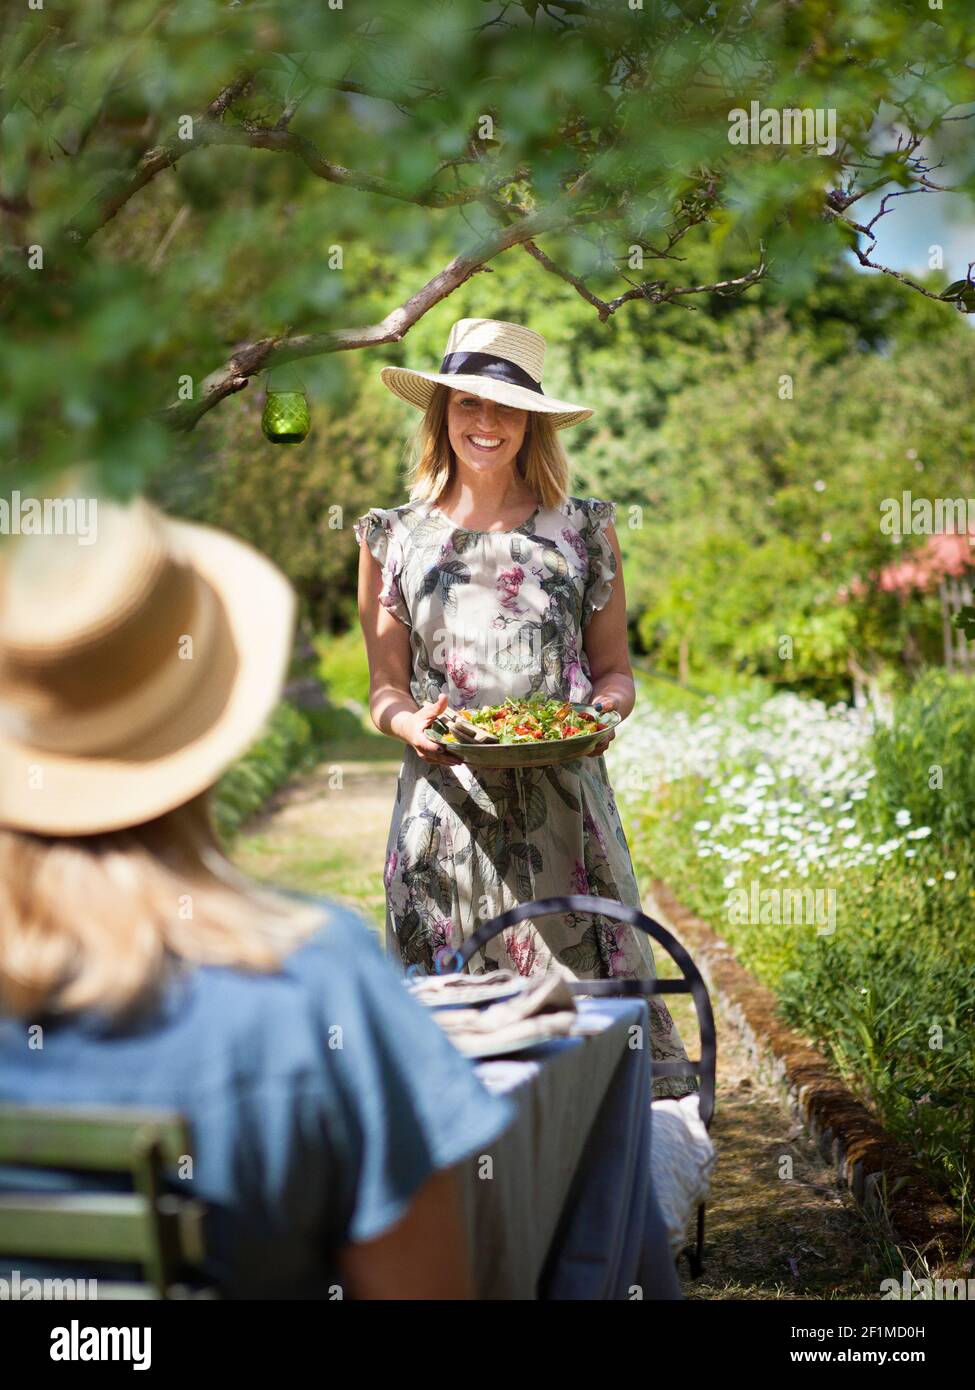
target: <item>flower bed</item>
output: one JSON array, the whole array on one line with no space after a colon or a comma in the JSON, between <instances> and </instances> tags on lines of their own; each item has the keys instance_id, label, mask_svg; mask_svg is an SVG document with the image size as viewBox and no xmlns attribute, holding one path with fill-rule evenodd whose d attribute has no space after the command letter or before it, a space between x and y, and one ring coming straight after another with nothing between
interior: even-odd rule
<instances>
[{"instance_id":1,"label":"flower bed","mask_svg":"<svg viewBox=\"0 0 975 1390\"><path fill-rule=\"evenodd\" d=\"M632 827L632 846L638 872L659 876L733 946L740 960L776 992L785 1020L822 1044L850 1085L872 1105L886 1127L918 1155L938 1185L970 1213L975 1123L975 859L970 846L916 821L907 807L890 807L888 778L879 789L872 724L866 713L779 693L758 705L733 699L699 704L697 711L663 709L647 693L609 753L615 791Z\"/></svg>"}]
</instances>

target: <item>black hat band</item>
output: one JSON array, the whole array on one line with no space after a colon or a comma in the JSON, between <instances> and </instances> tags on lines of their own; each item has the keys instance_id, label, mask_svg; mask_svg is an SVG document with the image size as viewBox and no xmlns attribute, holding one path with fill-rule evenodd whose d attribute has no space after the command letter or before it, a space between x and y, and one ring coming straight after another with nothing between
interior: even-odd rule
<instances>
[{"instance_id":1,"label":"black hat band","mask_svg":"<svg viewBox=\"0 0 975 1390\"><path fill-rule=\"evenodd\" d=\"M440 367L440 374L462 374L483 376L525 388L544 395L541 385L526 371L507 359L480 352L455 352L445 355Z\"/></svg>"}]
</instances>

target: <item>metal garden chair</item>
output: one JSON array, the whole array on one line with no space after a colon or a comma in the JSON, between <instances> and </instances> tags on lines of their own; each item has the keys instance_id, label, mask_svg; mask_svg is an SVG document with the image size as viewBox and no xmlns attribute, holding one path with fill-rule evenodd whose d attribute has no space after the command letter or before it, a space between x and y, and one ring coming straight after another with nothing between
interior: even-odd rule
<instances>
[{"instance_id":1,"label":"metal garden chair","mask_svg":"<svg viewBox=\"0 0 975 1390\"><path fill-rule=\"evenodd\" d=\"M651 1061L652 1076L695 1075L699 1082L699 1111L705 1127L710 1130L714 1107L716 1071L716 1038L714 1018L708 991L698 968L684 947L667 929L639 910L616 901L585 895L572 895L545 899L519 905L481 925L455 953L452 964L458 973L485 944L505 930L524 920L569 912L593 914L625 922L641 930L663 947L681 970L680 978L634 980L624 979L567 980L570 991L579 996L648 996L690 993L696 1009L701 1041L701 1057L696 1061ZM699 1277L703 1269L705 1206L702 1202L698 1208L695 1246L686 1250L692 1277Z\"/></svg>"},{"instance_id":2,"label":"metal garden chair","mask_svg":"<svg viewBox=\"0 0 975 1390\"><path fill-rule=\"evenodd\" d=\"M188 1126L181 1116L171 1112L105 1108L55 1108L0 1104L0 1166L100 1175L115 1181L128 1174L133 1191L0 1192L0 1257L63 1263L86 1262L142 1266L144 1283L97 1281L98 1297L112 1299L193 1297L186 1282L204 1261L203 1204L191 1198L172 1195L166 1191L165 1171L192 1154Z\"/></svg>"}]
</instances>

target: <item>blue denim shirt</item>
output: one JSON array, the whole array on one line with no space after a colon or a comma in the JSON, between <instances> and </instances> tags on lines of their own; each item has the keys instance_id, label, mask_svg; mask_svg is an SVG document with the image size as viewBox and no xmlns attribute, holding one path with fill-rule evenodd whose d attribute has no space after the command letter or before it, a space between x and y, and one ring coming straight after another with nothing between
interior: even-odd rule
<instances>
[{"instance_id":1,"label":"blue denim shirt","mask_svg":"<svg viewBox=\"0 0 975 1390\"><path fill-rule=\"evenodd\" d=\"M91 1104L176 1109L192 1124L194 1157L193 1179L176 1183L176 1190L196 1196L207 1205L208 1276L230 1297L324 1298L339 1280L334 1257L343 1244L373 1239L400 1220L425 1179L487 1145L509 1124L515 1112L512 1102L490 1095L422 1006L412 1000L367 927L346 909L323 902L327 920L321 931L289 956L278 974L255 974L211 965L192 969L168 987L153 1015L138 1026L112 1027L93 1014L43 1020L0 1018L0 1101L49 1105ZM91 1180L0 1167L0 1191L91 1186ZM14 1265L26 1275L92 1273L4 1259L0 1250L0 1275ZM43 1047L28 1047L28 1027L43 1022Z\"/></svg>"}]
</instances>

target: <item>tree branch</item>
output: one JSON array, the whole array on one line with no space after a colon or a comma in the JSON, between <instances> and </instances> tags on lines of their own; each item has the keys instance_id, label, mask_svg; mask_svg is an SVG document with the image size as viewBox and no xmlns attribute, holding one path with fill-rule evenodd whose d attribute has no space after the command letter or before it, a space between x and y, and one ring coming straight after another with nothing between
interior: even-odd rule
<instances>
[{"instance_id":1,"label":"tree branch","mask_svg":"<svg viewBox=\"0 0 975 1390\"><path fill-rule=\"evenodd\" d=\"M544 269L557 276L573 287L581 297L597 309L600 320L604 321L609 317L611 312L607 303L592 292L579 277L559 266L531 240L523 243L524 249L542 265Z\"/></svg>"},{"instance_id":2,"label":"tree branch","mask_svg":"<svg viewBox=\"0 0 975 1390\"><path fill-rule=\"evenodd\" d=\"M222 115L235 93L229 87L208 107L206 116L195 118L193 140L174 140L145 152L133 172L115 178L95 194L67 230L68 239L82 246L115 216L124 205L162 171L173 167L189 153L214 146L238 146L291 154L302 160L312 173L329 182L428 208L444 208L477 201L484 194L481 188L463 188L448 192L437 191L431 184L414 193L384 178L352 170L328 160L307 137L296 134L280 124L273 127L224 125L210 114ZM434 181L441 171L439 166L433 176ZM238 80L245 85L249 78Z\"/></svg>"},{"instance_id":3,"label":"tree branch","mask_svg":"<svg viewBox=\"0 0 975 1390\"><path fill-rule=\"evenodd\" d=\"M870 243L866 252L861 249L858 242L852 242L850 248L861 266L878 271L895 279L926 297L940 303L946 302L941 294L929 290L909 276L869 259L878 243L871 229L876 222L887 210L883 205L887 198L899 195L889 194L882 200L881 211L876 214L869 224L865 225L843 215L827 203L825 210L856 233L867 238ZM920 192L925 190L914 189L902 192Z\"/></svg>"},{"instance_id":4,"label":"tree branch","mask_svg":"<svg viewBox=\"0 0 975 1390\"><path fill-rule=\"evenodd\" d=\"M515 245L519 245L544 232L563 229L570 224L571 210L562 200L550 208L516 221L485 238L471 251L456 257L413 295L376 324L342 330L277 338L266 337L240 345L228 361L204 378L195 400L174 404L157 413L156 419L174 431L188 431L224 398L246 388L251 377L271 368L304 358L400 341L415 323L474 274L488 268L487 263Z\"/></svg>"},{"instance_id":5,"label":"tree branch","mask_svg":"<svg viewBox=\"0 0 975 1390\"><path fill-rule=\"evenodd\" d=\"M80 246L84 246L94 233L106 225L129 200L163 170L172 167L186 153L194 147L195 142L177 140L149 150L143 154L133 172L115 177L92 197L65 231L66 238ZM209 103L204 115L194 120L194 132L201 127L206 131L222 119L229 105L248 88L253 79L253 72L246 72L234 79Z\"/></svg>"},{"instance_id":6,"label":"tree branch","mask_svg":"<svg viewBox=\"0 0 975 1390\"><path fill-rule=\"evenodd\" d=\"M595 308L601 322L605 322L625 303L641 298L655 304L670 302L682 296L705 293L733 294L739 292L763 277L767 269L763 248L760 266L736 279L688 287L675 286L668 288L664 281L656 280L636 284L625 277L632 288L611 300L603 300L591 290L582 279L558 264L533 242L524 242L524 249L548 271L572 286L580 296ZM688 216L668 233L666 248L658 251L638 236L633 241L649 252L654 259L681 260L673 254L673 248L692 228L705 220L706 212L703 207Z\"/></svg>"},{"instance_id":7,"label":"tree branch","mask_svg":"<svg viewBox=\"0 0 975 1390\"><path fill-rule=\"evenodd\" d=\"M384 178L352 170L328 160L308 138L285 129L262 127L236 127L218 126L207 130L206 141L208 145L244 146L255 149L289 153L302 160L313 174L329 182L428 208L445 208L477 201L482 195L481 188L464 188L447 192L436 190L430 185L416 192L409 191Z\"/></svg>"}]
</instances>

